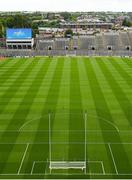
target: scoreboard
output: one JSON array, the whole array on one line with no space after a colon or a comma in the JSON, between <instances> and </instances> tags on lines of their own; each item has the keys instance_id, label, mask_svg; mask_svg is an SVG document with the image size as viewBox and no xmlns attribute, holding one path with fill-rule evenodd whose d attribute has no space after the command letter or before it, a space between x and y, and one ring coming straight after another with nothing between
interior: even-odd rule
<instances>
[{"instance_id":1,"label":"scoreboard","mask_svg":"<svg viewBox=\"0 0 132 180\"><path fill-rule=\"evenodd\" d=\"M19 28L17 29L7 29L6 32L6 39L11 40L16 39L17 40L21 40L32 39L32 30L28 28Z\"/></svg>"}]
</instances>

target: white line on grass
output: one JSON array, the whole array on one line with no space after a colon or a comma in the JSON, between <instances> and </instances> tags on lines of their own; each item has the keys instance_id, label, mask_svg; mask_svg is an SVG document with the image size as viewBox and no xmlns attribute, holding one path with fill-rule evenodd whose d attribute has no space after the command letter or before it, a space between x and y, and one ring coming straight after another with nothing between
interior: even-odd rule
<instances>
[{"instance_id":1,"label":"white line on grass","mask_svg":"<svg viewBox=\"0 0 132 180\"><path fill-rule=\"evenodd\" d=\"M45 173L47 174L43 173L34 173L31 175L32 174L30 173L19 173L21 174L13 173L8 173L10 174L6 173L2 173L4 174L0 174L0 176L28 176L32 175L30 176L36 176L36 175L40 176L49 175L49 173ZM107 176L112 175L117 176L117 174L115 173L104 173L106 174L100 173L86 173L86 175L94 175L92 176L101 175L102 176L103 175ZM132 176L132 173L128 174L124 173L119 173L118 176ZM67 177L67 173L63 174L65 173L52 173L52 175L66 175ZM75 173L71 173L73 174L69 173L69 175L79 175L84 176L84 172L83 174Z\"/></svg>"},{"instance_id":2,"label":"white line on grass","mask_svg":"<svg viewBox=\"0 0 132 180\"><path fill-rule=\"evenodd\" d=\"M107 120L103 120L113 126L117 131L118 133L120 131L118 127L113 123Z\"/></svg>"},{"instance_id":3,"label":"white line on grass","mask_svg":"<svg viewBox=\"0 0 132 180\"><path fill-rule=\"evenodd\" d=\"M39 163L46 163L46 167L48 163L48 159L45 161L33 161L33 163L31 171L31 175L35 174L37 173L33 173L35 165ZM46 169L45 167L45 171L46 173Z\"/></svg>"},{"instance_id":4,"label":"white line on grass","mask_svg":"<svg viewBox=\"0 0 132 180\"><path fill-rule=\"evenodd\" d=\"M104 165L102 160L101 162L102 169L103 171L104 176L105 174L105 170Z\"/></svg>"},{"instance_id":5,"label":"white line on grass","mask_svg":"<svg viewBox=\"0 0 132 180\"><path fill-rule=\"evenodd\" d=\"M95 115L88 114L89 117L96 117L109 124L113 127L114 127L117 132L119 132L120 131L117 125L110 121L106 119L99 116L95 116ZM31 123L32 122L37 121L42 118L44 117L42 116L38 116L37 118L31 119L24 123L17 131L23 131L24 127ZM64 112L63 114L68 114ZM45 114L46 117L48 114ZM71 112L70 114L72 114Z\"/></svg>"},{"instance_id":6,"label":"white line on grass","mask_svg":"<svg viewBox=\"0 0 132 180\"><path fill-rule=\"evenodd\" d=\"M105 175L105 171L103 161L91 161L90 160L86 161L88 164L93 163L99 163L101 165L102 171L104 173L98 173L104 175ZM90 173L92 173L91 170Z\"/></svg>"},{"instance_id":7,"label":"white line on grass","mask_svg":"<svg viewBox=\"0 0 132 180\"><path fill-rule=\"evenodd\" d=\"M106 145L110 144L113 145L111 144L120 145L120 144L127 145L132 145L132 142L121 142L123 143L117 142L87 142L88 145ZM26 142L16 142L18 143L7 142L3 143L5 142L0 142L1 145L8 145L6 144L10 145L14 144L15 145L25 145L28 143ZM48 144L48 142L28 142L29 145L41 145ZM52 144L58 145L61 144L65 144L63 145L68 144L70 143L67 142L52 142ZM84 144L84 142L73 142L69 144L79 144L77 145L81 144Z\"/></svg>"},{"instance_id":8,"label":"white line on grass","mask_svg":"<svg viewBox=\"0 0 132 180\"><path fill-rule=\"evenodd\" d=\"M31 171L31 176L33 173L34 168L35 164L35 161L33 161L33 163Z\"/></svg>"},{"instance_id":9,"label":"white line on grass","mask_svg":"<svg viewBox=\"0 0 132 180\"><path fill-rule=\"evenodd\" d=\"M120 131L117 125L116 125L112 122L106 119L99 116L89 115L87 116L92 117L96 117L106 122L115 128L118 133Z\"/></svg>"},{"instance_id":10,"label":"white line on grass","mask_svg":"<svg viewBox=\"0 0 132 180\"><path fill-rule=\"evenodd\" d=\"M28 143L24 152L21 162L20 166L18 170L18 174L20 174L21 169L26 155L28 148L30 144Z\"/></svg>"},{"instance_id":11,"label":"white line on grass","mask_svg":"<svg viewBox=\"0 0 132 180\"><path fill-rule=\"evenodd\" d=\"M114 165L116 173L117 174L119 174L117 168L114 157L111 147L110 142L108 145L111 155Z\"/></svg>"},{"instance_id":12,"label":"white line on grass","mask_svg":"<svg viewBox=\"0 0 132 180\"><path fill-rule=\"evenodd\" d=\"M42 117L34 119L33 119L26 122L20 127L18 131L20 131L28 124L35 121L37 121Z\"/></svg>"},{"instance_id":13,"label":"white line on grass","mask_svg":"<svg viewBox=\"0 0 132 180\"><path fill-rule=\"evenodd\" d=\"M48 160L47 158L45 170L45 176L46 174L47 166L49 163L48 164Z\"/></svg>"},{"instance_id":14,"label":"white line on grass","mask_svg":"<svg viewBox=\"0 0 132 180\"><path fill-rule=\"evenodd\" d=\"M0 133L6 132L9 133L15 133L17 132L26 133L24 132L29 133L34 133L38 132L43 133L50 131L48 130L0 130ZM115 130L105 130L91 129L87 129L86 131L87 133L98 132L98 133L105 132L113 132L113 133L118 131ZM70 130L60 129L62 130L59 129L57 130L52 130L52 132L62 132L64 133L71 132L75 133L78 132L76 133L80 132L84 132L84 130ZM129 131L123 130L121 130L118 132L123 133L132 133L132 130L127 130Z\"/></svg>"},{"instance_id":15,"label":"white line on grass","mask_svg":"<svg viewBox=\"0 0 132 180\"><path fill-rule=\"evenodd\" d=\"M46 130L20 130L22 131L16 130L3 130L5 129L2 130L1 128L0 133L6 132L7 133L14 133L18 132L25 133L23 132L30 133L34 133L39 132L42 133L40 132L44 133L49 131L45 129ZM106 130L92 129L87 129L87 131L85 132L89 133L96 132L100 132L98 133L104 132L108 133L109 132L113 132L113 133L118 131L114 130L112 130L108 129L110 130ZM75 133L76 132L84 132L84 130L70 130L60 129L62 130L59 129L57 130L52 130L52 132L62 132L66 133L70 131L71 132ZM119 133L132 133L132 132L131 128L130 130L119 130Z\"/></svg>"}]
</instances>

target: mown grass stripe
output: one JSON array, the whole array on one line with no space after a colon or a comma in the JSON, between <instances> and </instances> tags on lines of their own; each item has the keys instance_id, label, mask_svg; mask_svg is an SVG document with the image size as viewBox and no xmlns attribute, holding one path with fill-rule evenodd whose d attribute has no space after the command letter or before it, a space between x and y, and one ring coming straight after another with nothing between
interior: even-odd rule
<instances>
[{"instance_id":1,"label":"mown grass stripe","mask_svg":"<svg viewBox=\"0 0 132 180\"><path fill-rule=\"evenodd\" d=\"M44 61L37 73L35 77L32 82L31 86L30 87L26 93L26 95L24 97L22 103L21 101L21 106L20 104L18 111L17 109L17 113L15 118L16 122L18 118L21 118L19 115L19 110L21 114L22 108L23 110L23 111L24 116L21 115L22 117L22 119L20 123L19 122L20 128L22 124L23 125L26 119L30 112L30 110L34 101L35 98L38 93L40 87L42 82L43 82L43 78L45 77L47 71L50 64L50 62L51 61L48 60ZM26 110L25 108L23 109L22 107L23 104L25 104L25 100L27 101L29 99L31 100L27 102L29 103L26 103ZM20 136L25 132L19 132ZM35 88L35 89L33 92L32 89L33 89ZM26 136L28 134L25 134L25 138ZM36 87L36 83L37 81L37 85ZM34 137L34 132L33 135ZM31 169L26 169L29 170ZM39 82L38 80L39 78ZM30 146L31 148L31 145Z\"/></svg>"},{"instance_id":2,"label":"mown grass stripe","mask_svg":"<svg viewBox=\"0 0 132 180\"><path fill-rule=\"evenodd\" d=\"M0 74L1 78L0 79L0 85L2 86L3 83L6 83L7 80L11 78L12 75L16 72L17 72L18 69L23 65L23 61L17 61L17 62L8 68L7 70Z\"/></svg>"},{"instance_id":3,"label":"mown grass stripe","mask_svg":"<svg viewBox=\"0 0 132 180\"><path fill-rule=\"evenodd\" d=\"M70 82L70 112L69 131L69 161L77 161L81 160L84 161L85 159L85 144L82 144L81 146L78 144L71 144L74 142L80 142L78 141L85 143L85 134L84 119L82 105L82 99L80 87L80 82L78 61L80 60L79 58L77 59L73 57L74 58L70 58L71 64L71 68L70 77L71 75ZM71 132L74 130L81 130L84 132L80 133L75 133ZM71 171L69 170L69 172L73 172Z\"/></svg>"},{"instance_id":4,"label":"mown grass stripe","mask_svg":"<svg viewBox=\"0 0 132 180\"><path fill-rule=\"evenodd\" d=\"M106 135L110 137L110 142L115 142L115 135L116 128L117 130L118 129L121 141L124 142L124 139L125 141L128 139L125 139L124 135L123 136L120 130L127 129L129 131L128 127L130 126L124 113L123 112L121 107L112 90L105 77L100 68L96 59L92 59L94 60L92 61L94 70L95 73L99 83L102 91L104 95L106 101L110 112L112 116L112 124L114 125L113 127L118 127L113 129L115 129L115 130L114 130L110 132L106 132ZM116 71L113 69L112 68L110 64L109 69L111 69L113 74L116 76ZM114 152L114 157L115 155L117 158L117 154L121 154L116 152L115 153L115 148L113 151L113 147L112 148L113 152ZM112 126L109 124L108 123L109 131L112 127ZM109 65L109 60L105 59L104 61L108 63ZM119 77L120 80L120 78L117 74L117 82ZM117 163L119 162L119 158L116 162ZM120 168L120 172L124 172L121 170ZM107 125L105 125L106 127L107 129ZM119 151L118 149L117 147L117 151ZM100 61L102 60L101 58Z\"/></svg>"},{"instance_id":5,"label":"mown grass stripe","mask_svg":"<svg viewBox=\"0 0 132 180\"><path fill-rule=\"evenodd\" d=\"M79 61L78 62L78 66L80 81L80 88L82 100L82 105L83 109L87 111L87 128L86 126L87 132L87 142L90 142L94 135L90 133L89 134L89 130L95 130L96 128L101 131L100 127L99 126L99 122L96 120L97 116L95 108L94 100L93 99L91 90L89 81L86 70L85 65L85 61L86 61L89 59L85 57L81 57ZM87 146L87 160L91 158L92 157L91 153L92 154L88 145ZM90 171L89 162L87 165L87 173L90 173L91 169ZM103 137L101 137L101 138L103 142ZM96 132L95 135L96 137ZM91 177L90 175L89 178Z\"/></svg>"},{"instance_id":6,"label":"mown grass stripe","mask_svg":"<svg viewBox=\"0 0 132 180\"><path fill-rule=\"evenodd\" d=\"M112 178L112 173L116 173L113 162L110 159L111 154L113 154L113 158L116 164L117 170L120 176L113 174L113 177L120 178L122 173L123 174L130 177L131 169L132 171L131 155L130 153L132 148L131 139L131 128L114 92L112 87L110 86L109 82L113 83L113 79L109 76L106 69L106 74L103 73L101 67L103 61L109 71L113 76L115 81L122 89L129 101L131 100L131 82L129 83L131 76L131 68L123 60L116 62L115 63L113 58L102 57L104 58L85 58L84 62L77 58L66 58L65 61L69 61L70 65L72 59L77 62L78 75L78 79L76 73L72 75L78 82L72 85L74 92L77 88L77 92L72 93L76 95L79 91L77 87L78 86L80 90L80 100L78 100L78 96L73 99L73 111L69 107L71 102L66 101L69 112L77 111L79 115L83 108L88 110L88 114L93 113L98 117L99 111L104 113L102 118L108 119L108 121L119 127L119 132L116 132L116 129L111 126L107 125L98 119L91 123L89 127L88 156L90 160L97 160L103 161L106 173L108 178ZM67 87L66 79L62 77L66 67L64 63L62 75L60 74L61 81L59 87L55 88L50 87L53 85L51 85L58 60L58 56L57 58L53 58L44 77L42 75L45 70L45 65L43 64L42 72L41 74L32 87L32 92L36 91L36 86L40 86L36 96L33 101L29 94L28 98L21 99L26 95L27 91L31 88L32 82L41 66L41 63L46 58L41 58L42 61L38 59L39 63L39 68L34 68L29 76L23 74L23 76L19 78L19 82L12 87L12 91L17 91L11 99L10 95L13 93L8 91L7 97L4 97L0 103L0 106L3 106L5 102L7 103L6 107L3 111L0 117L1 121L0 125L3 131L10 122L12 116L19 107L19 103L24 102L21 106L22 111L28 107L30 102L32 102L29 112L23 123L27 122L30 118L41 116L41 112L43 113L42 117L50 110L56 113L55 114L59 112L59 108L65 108L63 98L61 98L63 91L63 85ZM20 172L22 173L19 177L15 175L11 177L26 178L36 178L40 177L47 178L54 178L54 175L36 175L30 176L30 169L34 160L43 160L44 157L47 161L48 156L48 152L44 143L48 142L48 135L40 130L48 128L48 119L42 118L34 122L26 126L23 130L27 130L28 132L22 132L18 135L13 147L9 153L8 148L8 144L6 144L6 149L2 142L6 143L11 142L16 134L5 131L5 136L1 141L1 160L0 169L5 164L2 173L7 173L11 172L15 173L20 164L18 155L23 153L25 144L31 142ZM5 88L11 87L20 74L28 65L24 65L3 85L0 91L2 97ZM89 176L81 174L81 176L77 175L68 175L68 170L64 176L60 174L55 178L105 178L106 176L94 174ZM53 121L52 130L59 129L61 121L57 121L57 116L52 116ZM36 168L36 173L47 172L48 174L48 162L46 166L39 166L42 168ZM74 141L74 137L82 142L82 133L80 136L79 131L76 135L73 131L69 132L74 136L72 140ZM72 119L74 119L75 128L78 127L78 122L82 118L74 116ZM56 89L59 89L59 93L57 103L56 105L54 104L56 95ZM10 126L16 129L20 124L18 120ZM98 170L101 174L101 169L94 165L91 172ZM54 86L58 86L58 76L54 81ZM52 133L53 141L58 138ZM91 75L89 78L86 68L90 71ZM71 80L69 79L68 90L71 86ZM8 161L4 161L6 153L8 157ZM71 77L71 71L68 70L68 77ZM62 116L62 121L65 127L65 120ZM98 130L93 132L92 130L95 126ZM16 146L16 143L21 144L21 148ZM78 101L81 102L82 107L78 106ZM121 69L128 72L122 72L118 66L118 63ZM9 63L5 68L3 72L8 68ZM31 130L36 130L33 132L29 132L28 129ZM78 152L81 152L79 148L76 148ZM22 174L29 172L27 176ZM21 153L16 154L19 149ZM80 142L81 150L83 145ZM102 97L98 98L98 91L100 96ZM69 93L65 96L69 98ZM93 105L95 101L99 101L94 105ZM47 98L51 89L50 96ZM91 66L93 71L91 74ZM16 87L20 85L20 89ZM114 169L110 169L112 165ZM128 64L131 64L130 59ZM83 63L84 63L84 67L82 69ZM97 80L98 85L95 84ZM93 88L90 87L92 83ZM89 79L85 82L86 78ZM41 85L38 84L42 81ZM31 145L35 142L34 146ZM125 61L129 61L126 58ZM89 62L91 65L89 68ZM76 70L76 64L74 67ZM65 75L67 79L67 74L65 74ZM74 103L74 99L75 99L76 103ZM96 113L98 108L98 114ZM58 150L56 153L60 153ZM115 64L118 68L116 69ZM100 156L97 154L101 153ZM73 158L76 153L74 153ZM94 89L94 92L91 91ZM110 147L109 149L108 143Z\"/></svg>"},{"instance_id":7,"label":"mown grass stripe","mask_svg":"<svg viewBox=\"0 0 132 180\"><path fill-rule=\"evenodd\" d=\"M121 87L121 88L126 95L126 96L132 104L132 98L131 94L132 82L131 84L132 78L132 74L130 69L129 71L127 66L128 65L126 65L118 60L118 62L115 58L113 59L112 57L111 61L110 59L108 65L111 66L110 70L112 71L114 70L117 75L115 75L115 80L119 79L118 78L119 75L121 78L119 82L118 83Z\"/></svg>"},{"instance_id":8,"label":"mown grass stripe","mask_svg":"<svg viewBox=\"0 0 132 180\"><path fill-rule=\"evenodd\" d=\"M121 89L118 85L110 71L107 67L103 61L99 61L98 57L96 60L98 60L95 62L97 62L108 83L113 91L113 93L114 93L116 97L118 96L117 100L118 99L118 100L121 105L121 99L119 99L120 96L119 95L120 91L123 91ZM124 169L127 172L125 173L130 173L132 169L127 155L121 140L120 137L119 133L117 131L117 134L115 136L116 141L119 142L120 142L119 149L119 150L122 155L122 162L126 164L127 165L127 169L125 166ZM109 121L113 121L112 118L112 117L108 109L107 104L106 102L104 105L102 104L103 106L100 107L105 107L105 111L107 106L107 116L106 116ZM119 167L123 165L119 164L118 164L118 168L121 168ZM124 93L121 92L122 96ZM96 102L98 102L97 99ZM117 160L116 162L118 163ZM105 137L104 138L105 140ZM116 157L115 158L116 160Z\"/></svg>"},{"instance_id":9,"label":"mown grass stripe","mask_svg":"<svg viewBox=\"0 0 132 180\"><path fill-rule=\"evenodd\" d=\"M17 115L16 113L13 117L13 119L14 117L13 122L15 121L15 124L22 123L22 124L25 122L23 122L26 118L28 115L28 110L30 110L32 104L35 96L37 94L37 88L39 88L39 86L36 86L35 85L36 85L36 81L38 80L39 74L40 73L44 71L45 73L44 69L48 66L50 61L46 60L48 61L44 61L42 65L42 62L40 66L39 60L38 62L35 62L36 66L34 70L31 68L32 75L33 74L35 74L35 78L33 75L33 78L32 83L25 95L23 99L23 100L19 106L17 110ZM25 100L26 100L29 99L31 100L27 103L25 111L24 112L23 111L24 115L22 119L21 118L22 115L21 110L23 110L23 104L25 104ZM15 141L15 139L20 135L21 137L20 131L18 134L17 132L14 134L12 134L13 138L13 141ZM34 71L37 67L38 65L39 67L37 74L33 73ZM13 153L11 152L13 151L9 152L8 160L9 160L10 160L10 155ZM32 88L35 86L35 90L36 88L36 91L32 91ZM15 149L14 148L14 147L13 145L12 149L9 150L11 150ZM7 160L7 163L4 164L8 164L8 162ZM17 121L19 120L21 119L21 121ZM44 68L43 66L44 63ZM25 136L27 135L26 133ZM28 79L28 76L27 77ZM6 169L6 166L5 167ZM4 172L4 169L3 170Z\"/></svg>"},{"instance_id":10,"label":"mown grass stripe","mask_svg":"<svg viewBox=\"0 0 132 180\"><path fill-rule=\"evenodd\" d=\"M50 111L53 115L51 115L51 132L53 127L56 110L57 101L58 101L60 87L61 79L63 71L63 68L64 62L62 58L59 59L54 61L57 61L57 65L56 65L52 80L50 86L47 97L42 110L41 117L43 118L40 118L38 127L38 131L41 130L43 126L48 127L46 128L48 131L49 127L49 123L48 118L46 119L44 118L46 114ZM35 135L34 142L46 141L47 143L49 140L48 132L47 130L47 134L41 134L45 137L40 137L40 133L38 132ZM43 160L46 161L47 161L47 158L49 158L49 145L47 144L44 145L43 156ZM34 153L35 145L32 145L30 152L30 154L28 158L28 162L29 162L32 160L32 153ZM27 165L25 169L25 173L26 172L28 168L30 170L32 166L30 163L28 164L27 162ZM41 171L45 172L47 167L47 164L44 164L46 165L42 167L45 168ZM45 124L44 122L45 120Z\"/></svg>"},{"instance_id":11,"label":"mown grass stripe","mask_svg":"<svg viewBox=\"0 0 132 180\"><path fill-rule=\"evenodd\" d=\"M0 63L0 71L1 69L0 74L4 72L8 69L12 70L12 69L16 68L14 66L15 64L19 64L19 63L23 62L21 58L19 61L14 59L10 60L5 61L5 63Z\"/></svg>"},{"instance_id":12,"label":"mown grass stripe","mask_svg":"<svg viewBox=\"0 0 132 180\"><path fill-rule=\"evenodd\" d=\"M109 59L109 61L117 71L120 75L131 88L132 88L132 82L131 84L132 80L132 76L130 76L128 72L127 73L126 69L121 66L121 64L116 62L116 59Z\"/></svg>"},{"instance_id":13,"label":"mown grass stripe","mask_svg":"<svg viewBox=\"0 0 132 180\"><path fill-rule=\"evenodd\" d=\"M85 61L85 65L90 84L92 90L93 98L95 103L96 111L98 116L108 120L111 121L112 121L112 117L109 111L109 109L107 105L106 101L104 97L104 94L103 94L99 83L91 63L90 60L93 60L91 59L87 61ZM105 142L109 142L110 140L108 136L107 137L103 130L105 130L105 128L103 122L99 119L101 130L102 128L102 133L104 141ZM111 168L111 172L115 172L115 170L113 166L113 164L108 147L109 146L105 145L106 150L109 161L110 166ZM120 142L120 138L118 134L119 133L115 133L115 141Z\"/></svg>"},{"instance_id":14,"label":"mown grass stripe","mask_svg":"<svg viewBox=\"0 0 132 180\"><path fill-rule=\"evenodd\" d=\"M21 122L21 123L25 121L26 116L28 115L28 110L29 112L30 106L32 104L29 104L27 108L26 108L24 112L21 107L22 103L23 105L24 98L23 100L20 104L13 116L10 120L10 121L5 131L1 136L1 138L0 136L1 142L7 134L6 135L6 131L9 131L14 124L17 124ZM8 158L12 152L13 146L14 148L14 143L15 143L18 136L20 132L15 132L14 134L10 133L10 134L12 141L13 144L8 146L7 152L8 150L8 155L5 157L4 158L5 163L3 165L0 169L0 173L2 173L4 170L5 166L8 161ZM36 62L31 62L22 73L24 73L25 77L27 77L32 73L33 69L37 64ZM15 96L16 91L11 91L14 93L10 95L12 98L14 94ZM19 82L19 77L22 77L20 76L16 79L15 83ZM30 92L28 91L27 93L31 93L31 89L30 88ZM23 83L26 79L23 78ZM7 93L10 92L9 90ZM12 87L13 86L9 87L12 88ZM19 89L20 88L16 89L19 90ZM24 97L27 98L27 96ZM34 82L35 84L35 81ZM33 97L34 99L34 96Z\"/></svg>"},{"instance_id":15,"label":"mown grass stripe","mask_svg":"<svg viewBox=\"0 0 132 180\"><path fill-rule=\"evenodd\" d=\"M97 114L94 101L92 94L92 90L90 86L89 78L88 78L85 65L85 61L91 60L90 59L85 57L84 59L83 57L79 63L81 65L79 66L80 74L82 74L82 79L80 83L80 84L82 83L83 85L83 82L85 86L81 87L82 91L82 102L84 102L86 104L84 109L87 109L87 141L88 143L94 141L98 143L98 141L104 142L103 141L103 136L102 134L100 125ZM107 154L107 149L106 151L105 145L102 145L100 149L100 151L103 151L102 162L104 159L104 164L106 172L109 171L110 168L109 163L105 163L108 162L109 162ZM87 144L87 159L96 160L97 157L95 157L95 150L93 153L93 149L91 149ZM98 135L96 132L100 131L100 133ZM99 156L99 153L97 149L97 153ZM94 130L92 134L91 131L91 130ZM96 145L95 148L96 150ZM82 65L82 69L81 67ZM89 168L89 165L88 166Z\"/></svg>"},{"instance_id":16,"label":"mown grass stripe","mask_svg":"<svg viewBox=\"0 0 132 180\"><path fill-rule=\"evenodd\" d=\"M4 68L9 62L10 64L12 60L7 59L5 60L0 62L0 70L3 66Z\"/></svg>"},{"instance_id":17,"label":"mown grass stripe","mask_svg":"<svg viewBox=\"0 0 132 180\"><path fill-rule=\"evenodd\" d=\"M132 67L132 57L131 59L129 58L121 58L125 64L126 63L131 69Z\"/></svg>"},{"instance_id":18,"label":"mown grass stripe","mask_svg":"<svg viewBox=\"0 0 132 180\"><path fill-rule=\"evenodd\" d=\"M96 75L100 84L100 86L104 95L105 99L107 103L111 114L114 122L113 126L116 131L117 128L119 132L121 130L128 129L128 130L132 128L130 126L128 121L116 97L113 92L113 91L107 81L107 80L101 70L95 58L92 62L94 63L94 67ZM103 60L109 65L111 72L116 78L116 80L122 83L122 80L120 76L112 66L107 58ZM124 123L125 121L125 125ZM129 128L128 128L129 125Z\"/></svg>"},{"instance_id":19,"label":"mown grass stripe","mask_svg":"<svg viewBox=\"0 0 132 180\"><path fill-rule=\"evenodd\" d=\"M53 129L56 135L52 137L54 143L55 142L59 142L61 141L68 142L69 138L69 114L70 96L70 61L65 59L64 60L64 65L61 82L60 87L60 91L56 108L56 116L54 120ZM68 160L68 155L69 145L65 144L54 147L57 149L53 149L53 155L55 151L58 152L58 149L60 152L56 158L58 157L58 159L63 160ZM56 155L56 154L54 155L55 157ZM66 134L65 132L66 130Z\"/></svg>"},{"instance_id":20,"label":"mown grass stripe","mask_svg":"<svg viewBox=\"0 0 132 180\"><path fill-rule=\"evenodd\" d=\"M43 71L43 75L44 77L45 73L49 66L50 62L51 61L46 60L40 69L37 73L35 77L34 79L33 77L32 83L29 88L26 92L25 96L24 97L19 106L19 110L18 108L17 111L15 118L16 117L13 122L15 122L15 119L17 122L17 114L19 118L22 119L22 120L19 124L20 128L22 126L24 121L23 120L24 119L26 119L25 116L26 118L29 113L31 107L36 96L40 86L41 82L42 81L38 81L38 79L40 75L41 72L41 76ZM25 104L26 106L24 107L23 105ZM33 69L30 71L33 72ZM36 84L37 81L37 86ZM26 101L26 105L25 103ZM31 101L28 101L29 100ZM24 118L23 116L24 115Z\"/></svg>"},{"instance_id":21,"label":"mown grass stripe","mask_svg":"<svg viewBox=\"0 0 132 180\"><path fill-rule=\"evenodd\" d=\"M132 127L132 123L131 116L132 118L132 113L131 108L132 110L132 104L127 97L123 90L119 84L115 79L115 77L114 77L105 63L106 62L101 61L99 64L100 67L105 77L106 77L109 84L120 105L122 108L122 109L128 120L128 121ZM106 75L107 73L107 77Z\"/></svg>"},{"instance_id":22,"label":"mown grass stripe","mask_svg":"<svg viewBox=\"0 0 132 180\"><path fill-rule=\"evenodd\" d=\"M3 112L7 105L14 96L19 89L20 89L21 85L24 81L26 79L23 77L25 76L29 74L34 66L35 66L35 63L29 62L31 63L28 63L24 70L18 75L20 76L17 76L15 80L11 86L9 86L9 87L0 98L0 101L3 101L6 97L7 99L6 103L3 103L0 107L0 114ZM21 83L20 81L21 78ZM24 74L24 76L23 75Z\"/></svg>"}]
</instances>

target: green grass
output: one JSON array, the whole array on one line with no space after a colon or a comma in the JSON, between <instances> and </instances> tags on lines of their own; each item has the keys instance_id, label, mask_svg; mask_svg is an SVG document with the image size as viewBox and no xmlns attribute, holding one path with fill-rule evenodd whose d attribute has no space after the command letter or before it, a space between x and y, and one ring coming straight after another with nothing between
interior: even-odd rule
<instances>
[{"instance_id":1,"label":"green grass","mask_svg":"<svg viewBox=\"0 0 132 180\"><path fill-rule=\"evenodd\" d=\"M128 178L132 179L132 87L132 59L127 58L107 57L94 57L90 58L84 57L56 57L52 58L44 57L37 57L28 59L8 59L0 62L0 178L78 178ZM81 170L52 170L50 175L49 164L49 112L51 116L51 145L52 149L51 153L53 161L83 161L85 157L85 133L84 112L87 112L87 165L86 174Z\"/></svg>"}]
</instances>

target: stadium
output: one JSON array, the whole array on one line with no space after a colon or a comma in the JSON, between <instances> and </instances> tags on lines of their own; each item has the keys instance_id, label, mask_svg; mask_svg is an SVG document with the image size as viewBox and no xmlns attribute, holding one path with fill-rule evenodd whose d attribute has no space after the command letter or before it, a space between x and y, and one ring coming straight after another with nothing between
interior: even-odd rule
<instances>
[{"instance_id":1,"label":"stadium","mask_svg":"<svg viewBox=\"0 0 132 180\"><path fill-rule=\"evenodd\" d=\"M53 38L47 39L36 37L35 40L32 36L32 29L26 28L14 28L6 30L6 49L0 49L0 134L0 178L3 179L98 179L131 179L132 177L132 93L132 31L120 31L102 32L94 35L80 36L74 36L71 38Z\"/></svg>"}]
</instances>

